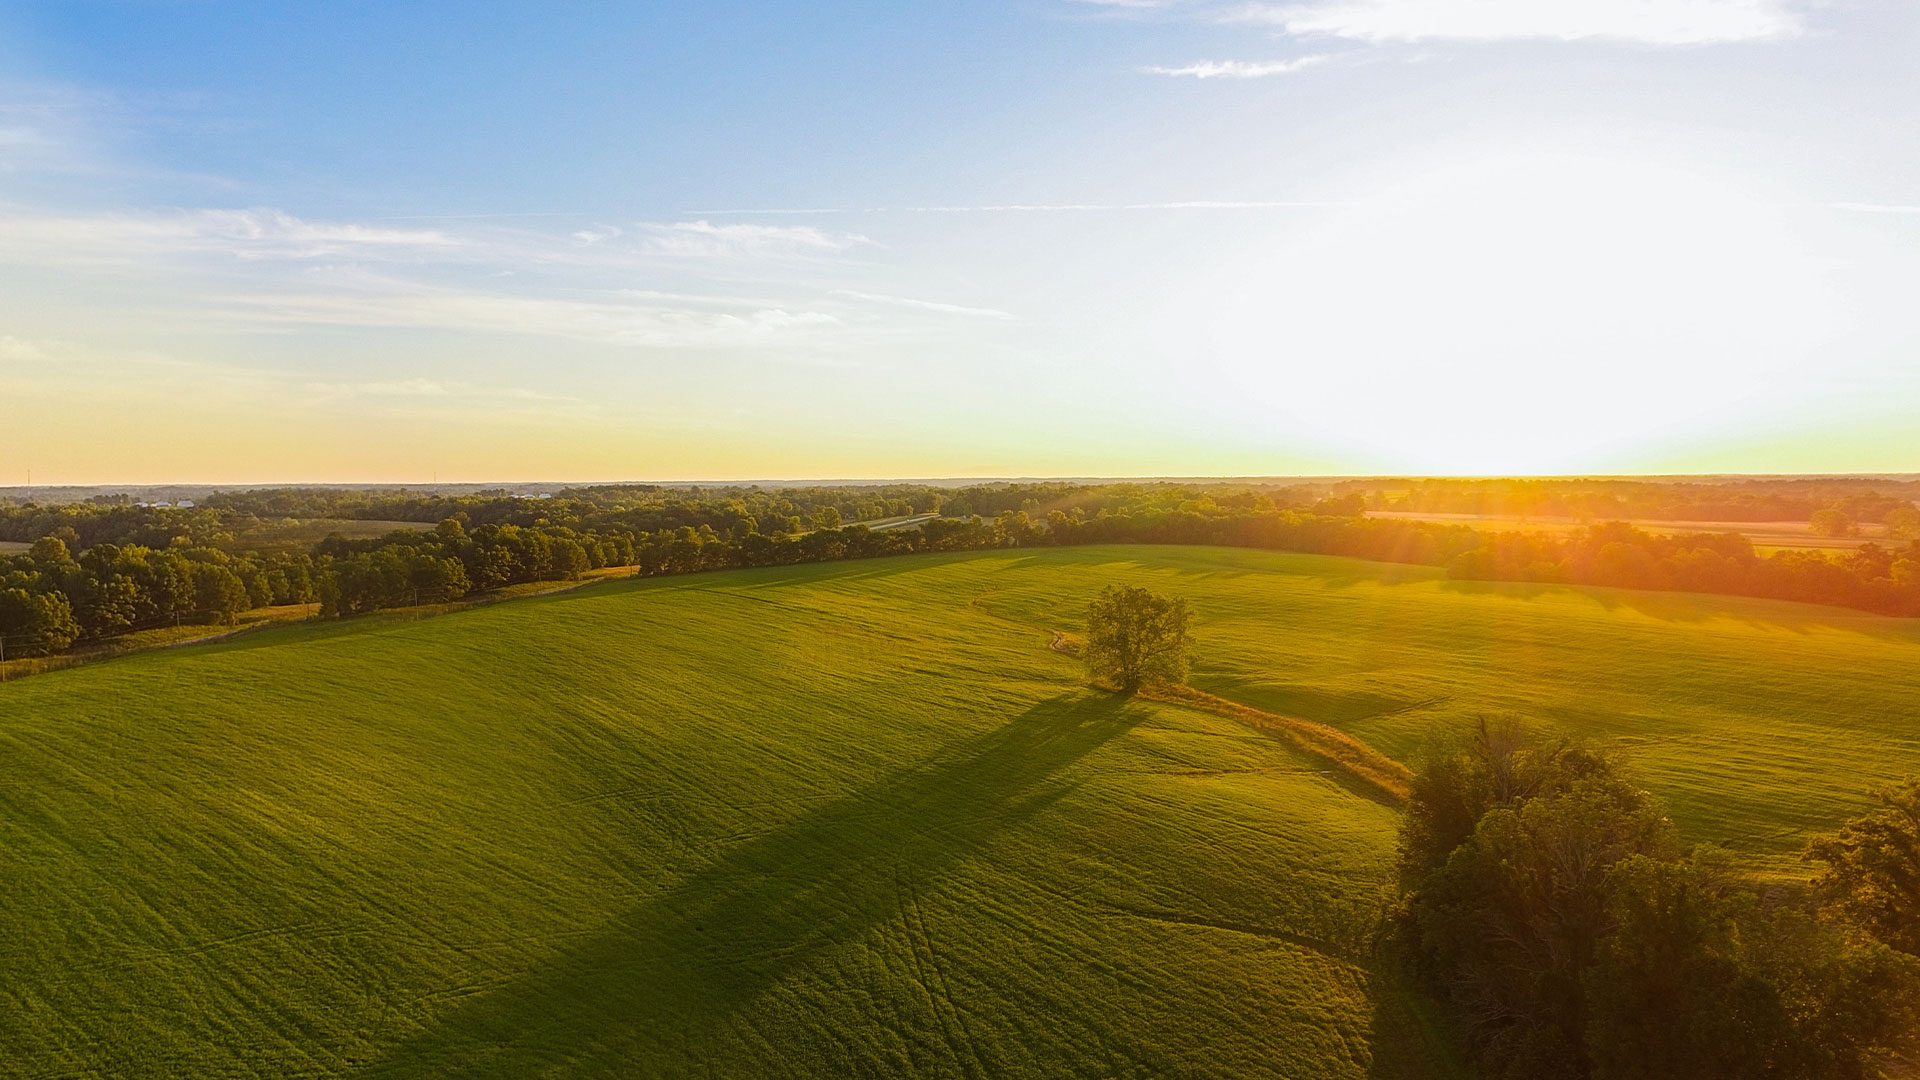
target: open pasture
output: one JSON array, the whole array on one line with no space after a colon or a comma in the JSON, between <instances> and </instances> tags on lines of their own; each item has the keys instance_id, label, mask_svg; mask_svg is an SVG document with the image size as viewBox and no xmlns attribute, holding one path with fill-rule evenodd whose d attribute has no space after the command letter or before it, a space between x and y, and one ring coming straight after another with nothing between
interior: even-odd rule
<instances>
[{"instance_id":1,"label":"open pasture","mask_svg":"<svg viewBox=\"0 0 1920 1080\"><path fill-rule=\"evenodd\" d=\"M24 679L0 688L0 1057L48 1074L297 1076L758 1075L1450 1076L1419 1009L1376 971L1364 935L1390 882L1396 811L1271 737L1222 717L1087 690L1072 659L1046 647L1104 583L1135 583L1188 597L1198 610L1196 686L1254 706L1333 725L1402 760L1480 715L1515 715L1621 747L1691 839L1727 842L1761 872L1792 878L1803 837L1867 806L1870 786L1920 766L1920 630L1908 623L1822 608L1728 598L1452 582L1430 569L1251 551L1137 546L928 556L628 581L423 619L307 624Z\"/></svg>"},{"instance_id":2,"label":"open pasture","mask_svg":"<svg viewBox=\"0 0 1920 1080\"><path fill-rule=\"evenodd\" d=\"M1016 626L974 601L1010 573L1037 582L1019 558L897 560L625 582L423 619L303 625L23 679L0 688L0 945L5 950L0 1057L45 1074L285 1076L776 1075L1423 1076L1431 1073L1420 1021L1374 973L1365 935L1390 876L1395 815L1270 738L1218 717L1091 692L1042 631Z\"/></svg>"},{"instance_id":3,"label":"open pasture","mask_svg":"<svg viewBox=\"0 0 1920 1080\"><path fill-rule=\"evenodd\" d=\"M1452 581L1435 569L1332 558L1217 549L1140 547L1046 552L1027 585L1012 571L985 604L1028 620L1064 623L1076 618L1080 598L1111 579L1184 594L1195 604L1200 654L1194 685L1253 706L1335 726L1402 761L1415 764L1428 739L1487 718L1513 717L1616 747L1665 802L1687 838L1726 844L1772 873L1797 878L1806 836L1872 807L1871 789L1920 769L1920 622L1779 601L1614 589Z\"/></svg>"},{"instance_id":4,"label":"open pasture","mask_svg":"<svg viewBox=\"0 0 1920 1080\"><path fill-rule=\"evenodd\" d=\"M330 535L338 534L350 539L365 539L379 537L398 531L424 531L433 529L433 523L408 521L335 518L276 519L264 520L236 532L232 541L219 545L233 552L303 552Z\"/></svg>"}]
</instances>

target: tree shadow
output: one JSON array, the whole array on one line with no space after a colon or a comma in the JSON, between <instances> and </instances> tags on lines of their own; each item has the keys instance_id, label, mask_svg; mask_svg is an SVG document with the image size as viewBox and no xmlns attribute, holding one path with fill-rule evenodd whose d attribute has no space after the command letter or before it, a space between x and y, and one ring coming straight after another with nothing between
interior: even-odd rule
<instances>
[{"instance_id":1,"label":"tree shadow","mask_svg":"<svg viewBox=\"0 0 1920 1080\"><path fill-rule=\"evenodd\" d=\"M1077 691L1042 703L1001 727L967 741L932 765L898 774L869 789L825 805L727 851L708 867L601 927L590 939L503 986L473 996L363 1070L365 1075L504 1076L546 1075L551 1070L641 1075L698 1068L705 1040L811 958L861 937L902 910L903 889L930 878L1073 790L1057 774L1146 718L1146 711L1110 695Z\"/></svg>"},{"instance_id":2,"label":"tree shadow","mask_svg":"<svg viewBox=\"0 0 1920 1080\"><path fill-rule=\"evenodd\" d=\"M1816 629L1847 631L1891 641L1920 642L1920 621L1835 605L1738 594L1582 584L1445 579L1444 590L1463 595L1493 595L1530 600L1553 594L1585 598L1606 611L1628 610L1670 624L1706 624L1720 619L1752 627L1776 629L1804 635Z\"/></svg>"},{"instance_id":3,"label":"tree shadow","mask_svg":"<svg viewBox=\"0 0 1920 1080\"><path fill-rule=\"evenodd\" d=\"M1457 1037L1446 1020L1441 1005L1405 972L1405 958L1394 948L1378 949L1367 981L1373 1005L1369 1034L1372 1057L1368 1080L1468 1080L1472 1075Z\"/></svg>"},{"instance_id":4,"label":"tree shadow","mask_svg":"<svg viewBox=\"0 0 1920 1080\"><path fill-rule=\"evenodd\" d=\"M1430 696L1394 695L1365 690L1338 692L1224 671L1207 670L1196 674L1192 682L1200 688L1267 711L1299 717L1342 729L1352 723L1406 713L1442 703L1445 699Z\"/></svg>"}]
</instances>

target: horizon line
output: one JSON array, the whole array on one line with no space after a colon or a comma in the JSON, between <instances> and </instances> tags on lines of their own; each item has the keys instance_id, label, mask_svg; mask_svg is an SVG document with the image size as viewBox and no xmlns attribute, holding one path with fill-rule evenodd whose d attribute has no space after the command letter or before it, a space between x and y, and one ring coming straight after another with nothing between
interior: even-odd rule
<instances>
[{"instance_id":1,"label":"horizon line","mask_svg":"<svg viewBox=\"0 0 1920 1080\"><path fill-rule=\"evenodd\" d=\"M1389 480L1544 480L1548 481L1719 480L1865 480L1920 481L1920 470L1906 471L1523 473L1424 473L1402 472L1210 474L1023 474L996 475L705 478L588 480L386 480L144 481L0 485L0 497L60 490L104 490L179 488L216 489L333 488L359 489L508 488L672 487L841 486L903 485L950 486L1002 483L1251 483Z\"/></svg>"}]
</instances>

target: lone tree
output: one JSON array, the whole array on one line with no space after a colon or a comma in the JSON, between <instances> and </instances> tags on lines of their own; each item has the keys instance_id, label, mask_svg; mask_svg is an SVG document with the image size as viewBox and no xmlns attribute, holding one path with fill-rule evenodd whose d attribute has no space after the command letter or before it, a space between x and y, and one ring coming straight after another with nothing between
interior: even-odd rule
<instances>
[{"instance_id":1,"label":"lone tree","mask_svg":"<svg viewBox=\"0 0 1920 1080\"><path fill-rule=\"evenodd\" d=\"M1143 686L1183 682L1189 665L1191 611L1186 599L1163 596L1139 587L1107 586L1090 605L1088 613L1088 636L1082 655L1095 678L1109 678L1129 695Z\"/></svg>"},{"instance_id":2,"label":"lone tree","mask_svg":"<svg viewBox=\"0 0 1920 1080\"><path fill-rule=\"evenodd\" d=\"M1844 537L1857 535L1858 529L1853 517L1842 509L1836 508L1829 508L1814 512L1811 516L1810 523L1812 531L1817 535L1831 537Z\"/></svg>"}]
</instances>

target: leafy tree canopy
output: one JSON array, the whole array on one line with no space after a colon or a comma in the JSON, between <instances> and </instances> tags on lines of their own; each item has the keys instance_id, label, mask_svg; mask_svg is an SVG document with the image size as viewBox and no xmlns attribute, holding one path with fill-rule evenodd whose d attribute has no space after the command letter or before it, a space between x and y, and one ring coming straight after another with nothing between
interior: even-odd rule
<instances>
[{"instance_id":1,"label":"leafy tree canopy","mask_svg":"<svg viewBox=\"0 0 1920 1080\"><path fill-rule=\"evenodd\" d=\"M1083 656L1094 677L1113 681L1123 692L1132 693L1145 686L1184 682L1190 660L1190 607L1185 599L1164 596L1143 588L1128 586L1107 586L1090 605L1087 618L1088 634Z\"/></svg>"}]
</instances>

